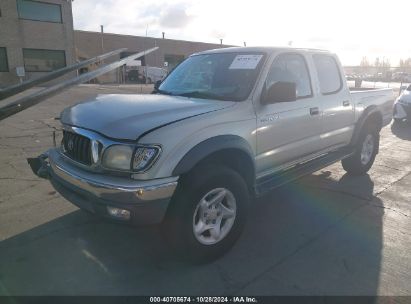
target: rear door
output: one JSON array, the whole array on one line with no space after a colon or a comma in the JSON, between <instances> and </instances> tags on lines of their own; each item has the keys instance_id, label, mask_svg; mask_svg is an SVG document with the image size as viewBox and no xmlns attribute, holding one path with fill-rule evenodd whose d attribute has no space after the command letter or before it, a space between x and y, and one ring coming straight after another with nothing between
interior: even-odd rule
<instances>
[{"instance_id":1,"label":"rear door","mask_svg":"<svg viewBox=\"0 0 411 304\"><path fill-rule=\"evenodd\" d=\"M285 53L277 56L274 60L271 66L265 81L265 87L268 88L275 82L292 82L296 83L297 91L297 100L292 102L285 102L270 104L259 104L257 111L257 172L260 177L267 175L279 169L286 167L295 161L319 151L322 147L320 138L321 130L320 104L314 94L310 75L306 59L304 55L295 53Z\"/></svg>"},{"instance_id":2,"label":"rear door","mask_svg":"<svg viewBox=\"0 0 411 304\"><path fill-rule=\"evenodd\" d=\"M351 95L345 81L343 81L344 77L340 68L340 64L334 56L330 54L314 54L313 57L314 68L317 76L319 86L318 99L323 110L322 117L322 130L321 134L323 147L332 149L340 147L349 143L353 132L355 119L354 106L351 100Z\"/></svg>"}]
</instances>

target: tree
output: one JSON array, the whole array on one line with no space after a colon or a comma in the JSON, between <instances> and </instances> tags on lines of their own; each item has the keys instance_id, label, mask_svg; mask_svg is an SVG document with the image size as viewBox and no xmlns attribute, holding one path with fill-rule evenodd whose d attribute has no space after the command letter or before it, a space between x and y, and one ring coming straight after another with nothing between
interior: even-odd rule
<instances>
[{"instance_id":1,"label":"tree","mask_svg":"<svg viewBox=\"0 0 411 304\"><path fill-rule=\"evenodd\" d=\"M368 58L365 56L363 56L361 61L360 64L361 67L369 67L370 65Z\"/></svg>"},{"instance_id":2,"label":"tree","mask_svg":"<svg viewBox=\"0 0 411 304\"><path fill-rule=\"evenodd\" d=\"M390 60L387 58L383 58L383 61L381 66L386 68L390 68L391 67Z\"/></svg>"},{"instance_id":3,"label":"tree","mask_svg":"<svg viewBox=\"0 0 411 304\"><path fill-rule=\"evenodd\" d=\"M377 57L374 62L374 66L377 67L381 66L380 65L380 59L381 58Z\"/></svg>"},{"instance_id":4,"label":"tree","mask_svg":"<svg viewBox=\"0 0 411 304\"><path fill-rule=\"evenodd\" d=\"M406 58L408 59L400 59L400 67L406 68L411 67L411 58Z\"/></svg>"}]
</instances>

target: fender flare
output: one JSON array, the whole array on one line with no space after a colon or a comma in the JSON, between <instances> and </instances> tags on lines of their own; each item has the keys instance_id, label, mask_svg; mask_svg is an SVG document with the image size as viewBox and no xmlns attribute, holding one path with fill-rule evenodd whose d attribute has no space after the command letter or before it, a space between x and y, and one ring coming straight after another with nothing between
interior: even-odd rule
<instances>
[{"instance_id":1,"label":"fender flare","mask_svg":"<svg viewBox=\"0 0 411 304\"><path fill-rule=\"evenodd\" d=\"M230 149L234 149L239 150L248 155L253 166L253 170L255 171L254 154L252 149L248 142L240 136L232 135L222 135L214 137L205 140L199 143L188 151L178 163L172 172L174 177L188 172L197 164L202 160L214 153L224 150Z\"/></svg>"},{"instance_id":2,"label":"fender flare","mask_svg":"<svg viewBox=\"0 0 411 304\"><path fill-rule=\"evenodd\" d=\"M379 127L381 128L382 126L382 115L377 106L373 105L368 107L367 107L361 115L356 124L350 144L352 146L354 146L357 142L360 136L362 130L367 120L373 115L378 115L381 119L381 123Z\"/></svg>"}]
</instances>

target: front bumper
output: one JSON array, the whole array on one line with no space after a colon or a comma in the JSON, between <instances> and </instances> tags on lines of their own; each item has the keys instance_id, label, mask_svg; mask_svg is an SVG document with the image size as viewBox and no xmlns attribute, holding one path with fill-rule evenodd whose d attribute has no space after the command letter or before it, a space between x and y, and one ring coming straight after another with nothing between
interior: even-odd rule
<instances>
[{"instance_id":1,"label":"front bumper","mask_svg":"<svg viewBox=\"0 0 411 304\"><path fill-rule=\"evenodd\" d=\"M137 224L153 224L161 222L165 215L168 205L177 186L178 177L173 177L144 181L139 181L129 178L119 177L93 173L80 168L69 161L56 149L52 149L37 158L28 160L33 172L40 177L49 179L55 189L66 199L81 208L96 214L106 217L116 219L116 217L111 216L108 211L108 207L112 207L130 211L130 217L127 221Z\"/></svg>"}]
</instances>

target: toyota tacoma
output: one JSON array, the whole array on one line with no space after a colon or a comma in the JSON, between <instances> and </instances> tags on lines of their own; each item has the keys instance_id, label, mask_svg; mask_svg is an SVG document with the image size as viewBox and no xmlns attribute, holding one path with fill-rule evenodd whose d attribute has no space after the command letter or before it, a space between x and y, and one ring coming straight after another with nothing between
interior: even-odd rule
<instances>
[{"instance_id":1,"label":"toyota tacoma","mask_svg":"<svg viewBox=\"0 0 411 304\"><path fill-rule=\"evenodd\" d=\"M48 179L60 194L74 204L93 213L119 221L137 224L161 224L170 243L195 261L203 261L217 258L230 249L241 234L247 215L247 207L255 203L253 199L277 187L339 161L348 173L354 175L364 174L370 169L379 150L380 130L391 121L394 101L393 89L359 89L353 92L348 88L341 65L336 55L327 51L295 48L244 47L212 50L194 54L180 64L149 95L101 95L92 100L69 107L60 114L63 136L60 144L36 158L29 159L29 163L36 175Z\"/></svg>"}]
</instances>

